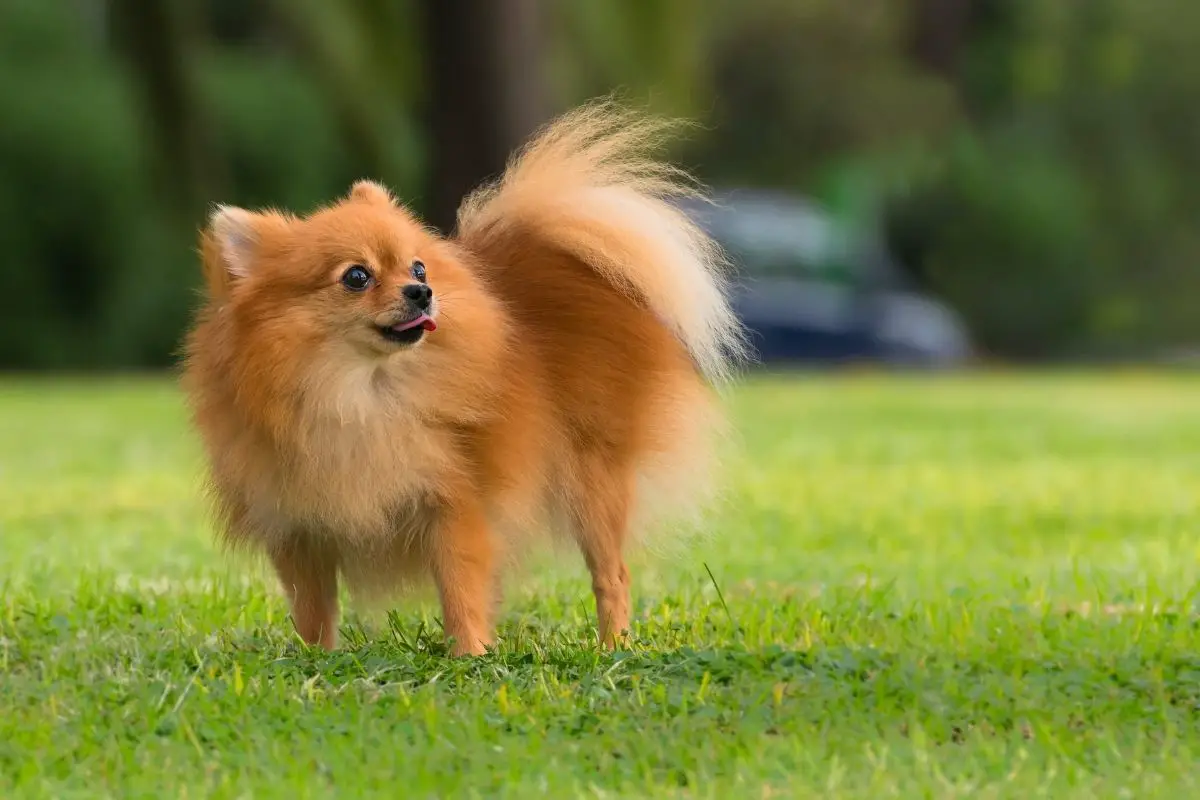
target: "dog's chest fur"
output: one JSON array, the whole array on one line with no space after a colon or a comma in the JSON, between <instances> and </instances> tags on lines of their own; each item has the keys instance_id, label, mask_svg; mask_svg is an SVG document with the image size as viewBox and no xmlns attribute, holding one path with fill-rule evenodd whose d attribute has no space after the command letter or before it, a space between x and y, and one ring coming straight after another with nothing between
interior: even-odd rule
<instances>
[{"instance_id":1,"label":"dog's chest fur","mask_svg":"<svg viewBox=\"0 0 1200 800\"><path fill-rule=\"evenodd\" d=\"M452 442L445 431L430 425L404 408L403 398L378 396L378 388L368 383L344 381L337 392L327 392L310 403L285 441L279 443L274 454L258 465L258 478L243 486L250 515L257 525L280 536L307 529L350 541L364 542L404 534L428 520L443 481L453 466Z\"/></svg>"}]
</instances>

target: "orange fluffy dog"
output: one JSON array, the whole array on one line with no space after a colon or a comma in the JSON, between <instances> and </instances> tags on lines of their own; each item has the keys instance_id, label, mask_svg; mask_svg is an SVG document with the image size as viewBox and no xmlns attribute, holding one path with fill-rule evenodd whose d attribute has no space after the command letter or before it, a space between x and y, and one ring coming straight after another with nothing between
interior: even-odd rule
<instances>
[{"instance_id":1,"label":"orange fluffy dog","mask_svg":"<svg viewBox=\"0 0 1200 800\"><path fill-rule=\"evenodd\" d=\"M210 463L212 489L228 541L265 550L286 590L297 630L306 642L335 647L339 574L356 591L393 590L418 573L430 573L440 596L444 627L456 654L481 654L492 642L499 567L522 531L562 529L578 543L592 577L601 639L611 647L628 628L630 580L622 552L648 503L668 512L694 509L706 491L703 480L720 420L710 384L726 375L742 344L741 330L724 298L720 250L669 201L691 191L686 175L646 155L665 127L600 103L550 124L511 164L501 180L464 200L455 238L443 238L426 228L377 184L359 181L344 200L305 217L219 206L202 238L208 300L187 343L185 385Z\"/></svg>"}]
</instances>

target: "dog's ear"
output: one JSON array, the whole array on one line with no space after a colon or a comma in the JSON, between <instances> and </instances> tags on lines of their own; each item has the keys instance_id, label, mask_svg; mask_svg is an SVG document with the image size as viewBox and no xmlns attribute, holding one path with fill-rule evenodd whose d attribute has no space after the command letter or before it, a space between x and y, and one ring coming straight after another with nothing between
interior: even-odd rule
<instances>
[{"instance_id":1,"label":"dog's ear","mask_svg":"<svg viewBox=\"0 0 1200 800\"><path fill-rule=\"evenodd\" d=\"M246 277L251 273L260 239L260 232L258 226L261 216L242 208L231 206L216 206L209 219L209 233L216 248L216 254L225 270L234 278Z\"/></svg>"},{"instance_id":2,"label":"dog's ear","mask_svg":"<svg viewBox=\"0 0 1200 800\"><path fill-rule=\"evenodd\" d=\"M227 298L229 289L236 281L246 278L254 272L260 259L264 236L282 233L289 223L288 218L275 212L260 213L233 206L219 205L213 209L206 228L201 235L201 252L205 279L210 295L215 298Z\"/></svg>"},{"instance_id":3,"label":"dog's ear","mask_svg":"<svg viewBox=\"0 0 1200 800\"><path fill-rule=\"evenodd\" d=\"M374 181L363 179L353 184L349 196L351 200L382 205L395 205L395 199L386 187Z\"/></svg>"}]
</instances>

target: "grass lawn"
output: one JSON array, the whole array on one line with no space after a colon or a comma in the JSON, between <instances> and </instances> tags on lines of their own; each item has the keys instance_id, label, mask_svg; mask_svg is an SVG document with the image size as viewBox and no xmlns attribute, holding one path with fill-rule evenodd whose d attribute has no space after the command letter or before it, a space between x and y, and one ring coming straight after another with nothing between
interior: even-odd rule
<instances>
[{"instance_id":1,"label":"grass lawn","mask_svg":"<svg viewBox=\"0 0 1200 800\"><path fill-rule=\"evenodd\" d=\"M499 653L476 661L445 658L432 606L410 600L388 615L350 617L343 651L329 655L301 647L264 569L217 554L198 492L199 451L186 429L180 399L168 382L0 382L0 797L203 797L436 796L989 797L1197 796L1200 780L1200 380L1181 376L813 377L755 379L732 398L745 442L728 504L711 522L712 535L685 552L636 559L636 632L630 651L611 656L595 650L589 587L578 559L566 558L511 585Z\"/></svg>"}]
</instances>

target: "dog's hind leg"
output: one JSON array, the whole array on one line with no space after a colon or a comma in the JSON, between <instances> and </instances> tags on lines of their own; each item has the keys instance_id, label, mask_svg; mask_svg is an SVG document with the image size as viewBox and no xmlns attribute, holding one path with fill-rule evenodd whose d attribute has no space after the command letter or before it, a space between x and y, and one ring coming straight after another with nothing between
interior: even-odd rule
<instances>
[{"instance_id":1,"label":"dog's hind leg","mask_svg":"<svg viewBox=\"0 0 1200 800\"><path fill-rule=\"evenodd\" d=\"M600 643L610 650L622 642L628 632L630 620L630 575L624 559L624 547L627 539L633 495L633 475L602 458L592 457L581 460L581 469L570 497L575 536L591 576L596 605Z\"/></svg>"}]
</instances>

